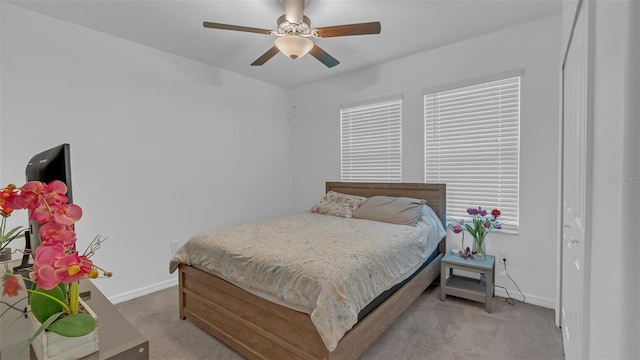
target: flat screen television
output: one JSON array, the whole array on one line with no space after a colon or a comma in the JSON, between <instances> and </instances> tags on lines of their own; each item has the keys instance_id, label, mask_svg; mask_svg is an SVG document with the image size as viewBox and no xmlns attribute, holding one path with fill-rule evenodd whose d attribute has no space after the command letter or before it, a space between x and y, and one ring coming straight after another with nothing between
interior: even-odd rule
<instances>
[{"instance_id":1,"label":"flat screen television","mask_svg":"<svg viewBox=\"0 0 640 360\"><path fill-rule=\"evenodd\" d=\"M67 187L67 191L68 203L72 203L72 188L71 175L70 152L70 145L65 143L39 153L33 156L26 165L26 181L39 181L48 183L54 180L59 180L65 183ZM35 256L35 250L40 243L39 228L39 224L30 220L30 226L29 237L25 243L27 249L30 249L32 254ZM31 218L31 213L28 217Z\"/></svg>"}]
</instances>

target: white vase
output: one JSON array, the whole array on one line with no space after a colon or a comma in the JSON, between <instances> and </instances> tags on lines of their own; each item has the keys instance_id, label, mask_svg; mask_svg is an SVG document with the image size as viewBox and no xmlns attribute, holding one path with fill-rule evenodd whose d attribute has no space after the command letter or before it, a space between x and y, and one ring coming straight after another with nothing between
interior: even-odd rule
<instances>
[{"instance_id":1,"label":"white vase","mask_svg":"<svg viewBox=\"0 0 640 360\"><path fill-rule=\"evenodd\" d=\"M85 335L78 337L66 337L50 331L42 331L33 341L31 345L38 360L61 360L78 359L94 353L99 350L98 343L98 331L97 327L93 331ZM30 331L31 337L41 327L41 323L33 316L29 315L29 321ZM83 308L97 320L97 316L87 305L82 299L79 299L79 306Z\"/></svg>"}]
</instances>

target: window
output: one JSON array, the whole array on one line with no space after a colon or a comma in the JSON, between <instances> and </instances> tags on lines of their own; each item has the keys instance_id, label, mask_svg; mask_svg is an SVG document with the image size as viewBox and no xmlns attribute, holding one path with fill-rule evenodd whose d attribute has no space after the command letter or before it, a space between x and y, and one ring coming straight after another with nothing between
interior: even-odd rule
<instances>
[{"instance_id":1,"label":"window","mask_svg":"<svg viewBox=\"0 0 640 360\"><path fill-rule=\"evenodd\" d=\"M402 178L402 97L397 97L379 100L365 104L357 104L344 107L340 110L341 128L341 180L348 182L401 182Z\"/></svg>"},{"instance_id":2,"label":"window","mask_svg":"<svg viewBox=\"0 0 640 360\"><path fill-rule=\"evenodd\" d=\"M489 210L495 208L500 209L505 220L504 230L517 230L519 211L519 131L520 115L520 84L521 74L517 76L438 91L425 92L424 99L425 139L425 181L447 183L447 216L459 218L468 218L466 208L482 206Z\"/></svg>"}]
</instances>

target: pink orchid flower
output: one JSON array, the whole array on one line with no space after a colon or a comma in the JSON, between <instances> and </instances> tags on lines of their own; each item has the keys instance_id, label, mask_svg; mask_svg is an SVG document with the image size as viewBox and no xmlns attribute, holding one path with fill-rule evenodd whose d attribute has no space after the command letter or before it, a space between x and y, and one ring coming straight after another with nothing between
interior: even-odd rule
<instances>
[{"instance_id":1,"label":"pink orchid flower","mask_svg":"<svg viewBox=\"0 0 640 360\"><path fill-rule=\"evenodd\" d=\"M19 191L14 192L9 198L5 199L8 206L14 209L27 209L34 210L40 207L46 208L47 205L52 206L65 203L69 200L66 195L67 188L63 181L55 180L48 184L45 184L39 181L31 181L22 186Z\"/></svg>"},{"instance_id":2,"label":"pink orchid flower","mask_svg":"<svg viewBox=\"0 0 640 360\"><path fill-rule=\"evenodd\" d=\"M27 208L27 203L21 196L20 191L13 183L2 189L1 197L2 195L2 205L3 209L12 209L10 210L19 209L23 209Z\"/></svg>"},{"instance_id":3,"label":"pink orchid flower","mask_svg":"<svg viewBox=\"0 0 640 360\"><path fill-rule=\"evenodd\" d=\"M43 203L39 206L34 208L32 211L30 218L40 224L50 222L53 220L51 212L52 209L47 205Z\"/></svg>"},{"instance_id":4,"label":"pink orchid flower","mask_svg":"<svg viewBox=\"0 0 640 360\"><path fill-rule=\"evenodd\" d=\"M80 256L77 251L75 252L64 256L56 261L55 266L57 267L55 274L60 282L68 284L78 281L87 276L93 268L93 263L85 255Z\"/></svg>"},{"instance_id":5,"label":"pink orchid flower","mask_svg":"<svg viewBox=\"0 0 640 360\"><path fill-rule=\"evenodd\" d=\"M32 279L38 283L38 287L46 290L50 290L57 286L60 282L56 274L56 267L55 265L58 260L65 256L65 248L61 243L51 244L42 243L37 249L34 265L34 272L30 274Z\"/></svg>"},{"instance_id":6,"label":"pink orchid flower","mask_svg":"<svg viewBox=\"0 0 640 360\"><path fill-rule=\"evenodd\" d=\"M61 204L52 209L54 221L61 224L66 225L72 225L82 217L82 209L78 205L72 204Z\"/></svg>"},{"instance_id":7,"label":"pink orchid flower","mask_svg":"<svg viewBox=\"0 0 640 360\"><path fill-rule=\"evenodd\" d=\"M80 280L89 274L93 267L93 263L84 255L80 256L77 251L70 254L65 254L65 248L61 243L51 244L42 243L38 248L34 265L34 273L31 274L33 280L37 281L38 287L47 290L53 289L60 283L65 283L69 284Z\"/></svg>"},{"instance_id":8,"label":"pink orchid flower","mask_svg":"<svg viewBox=\"0 0 640 360\"><path fill-rule=\"evenodd\" d=\"M0 216L5 217L9 217L14 210L9 204L6 200L17 196L15 189L15 184L14 187L13 189L9 187L3 188L0 193Z\"/></svg>"},{"instance_id":9,"label":"pink orchid flower","mask_svg":"<svg viewBox=\"0 0 640 360\"><path fill-rule=\"evenodd\" d=\"M33 220L41 224L53 221L65 225L72 225L82 217L82 210L78 205L72 204L47 204L43 203L34 209L31 216Z\"/></svg>"},{"instance_id":10,"label":"pink orchid flower","mask_svg":"<svg viewBox=\"0 0 640 360\"><path fill-rule=\"evenodd\" d=\"M73 230L71 226L67 226L59 223L53 222L49 222L44 224L40 228L39 233L41 238L43 242L54 243L61 243L68 248L72 248L75 243L76 239L76 234Z\"/></svg>"},{"instance_id":11,"label":"pink orchid flower","mask_svg":"<svg viewBox=\"0 0 640 360\"><path fill-rule=\"evenodd\" d=\"M22 204L24 208L32 210L41 205L40 196L46 192L46 186L42 182L38 181L30 181L21 187L21 191L19 197Z\"/></svg>"},{"instance_id":12,"label":"pink orchid flower","mask_svg":"<svg viewBox=\"0 0 640 360\"><path fill-rule=\"evenodd\" d=\"M46 185L43 193L42 194L44 198L48 204L62 204L68 202L68 198L66 195L67 191L67 187L65 183L58 180L54 180Z\"/></svg>"}]
</instances>

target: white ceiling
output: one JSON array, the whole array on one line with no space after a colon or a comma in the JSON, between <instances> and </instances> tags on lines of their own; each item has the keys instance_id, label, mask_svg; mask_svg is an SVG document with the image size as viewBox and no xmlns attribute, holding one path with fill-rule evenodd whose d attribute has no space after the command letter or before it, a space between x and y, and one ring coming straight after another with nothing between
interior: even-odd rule
<instances>
[{"instance_id":1,"label":"white ceiling","mask_svg":"<svg viewBox=\"0 0 640 360\"><path fill-rule=\"evenodd\" d=\"M294 61L279 53L260 68L249 65L273 45L274 37L258 34L203 28L202 21L207 21L269 29L276 29L276 19L284 13L283 0L221 0L201 1L179 0L175 1L157 0L22 0L5 2L112 35L277 85L290 88L428 50L561 12L561 0L341 0L306 0L305 13L311 20L312 27L317 27L375 21L381 21L381 34L320 39L314 39L317 45L339 60L340 64L330 69L309 55Z\"/></svg>"}]
</instances>

